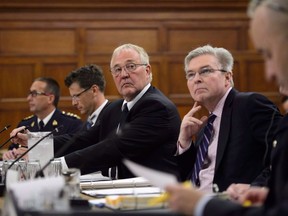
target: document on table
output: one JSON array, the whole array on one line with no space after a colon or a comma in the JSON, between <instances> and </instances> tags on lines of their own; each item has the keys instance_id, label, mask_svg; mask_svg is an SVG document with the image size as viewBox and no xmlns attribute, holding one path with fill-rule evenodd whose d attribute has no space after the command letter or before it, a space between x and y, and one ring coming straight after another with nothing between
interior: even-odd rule
<instances>
[{"instance_id":1,"label":"document on table","mask_svg":"<svg viewBox=\"0 0 288 216\"><path fill-rule=\"evenodd\" d=\"M136 196L142 194L160 194L163 192L160 188L156 187L129 187L125 188L118 188L106 189L88 190L83 190L82 193L93 197L100 198L112 195L134 195Z\"/></svg>"},{"instance_id":2,"label":"document on table","mask_svg":"<svg viewBox=\"0 0 288 216\"><path fill-rule=\"evenodd\" d=\"M141 165L129 160L125 159L124 158L123 162L130 170L135 176L140 176L150 181L152 185L156 186L163 189L168 185L171 184L176 184L177 182L177 178L173 175L169 173L161 172L162 171L152 169Z\"/></svg>"},{"instance_id":3,"label":"document on table","mask_svg":"<svg viewBox=\"0 0 288 216\"><path fill-rule=\"evenodd\" d=\"M82 190L95 189L99 189L118 188L137 187L145 187L152 186L150 182L146 179L141 177L134 177L136 178L131 178L115 180L103 181L93 181L87 182L89 181L83 182L81 182L80 185Z\"/></svg>"}]
</instances>

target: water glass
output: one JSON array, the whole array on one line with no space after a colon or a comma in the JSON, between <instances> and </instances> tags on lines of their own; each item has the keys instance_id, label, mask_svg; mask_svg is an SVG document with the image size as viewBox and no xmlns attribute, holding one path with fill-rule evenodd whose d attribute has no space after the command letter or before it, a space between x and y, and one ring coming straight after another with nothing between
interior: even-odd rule
<instances>
[{"instance_id":1,"label":"water glass","mask_svg":"<svg viewBox=\"0 0 288 216\"><path fill-rule=\"evenodd\" d=\"M69 198L79 198L80 194L80 176L81 174L80 169L74 168L69 168L71 169L63 170L62 173L63 177L64 175L65 181L65 187L66 191L68 194Z\"/></svg>"},{"instance_id":2,"label":"water glass","mask_svg":"<svg viewBox=\"0 0 288 216\"><path fill-rule=\"evenodd\" d=\"M60 158L56 158L54 159L53 159L44 172L45 176L49 176L49 177L53 176L56 177L61 175L62 174L61 170L62 172L62 168L61 159Z\"/></svg>"},{"instance_id":3,"label":"water glass","mask_svg":"<svg viewBox=\"0 0 288 216\"><path fill-rule=\"evenodd\" d=\"M39 160L29 160L27 164L25 176L26 176L26 179L31 179L35 178L35 176L38 170L39 171L41 168Z\"/></svg>"}]
</instances>

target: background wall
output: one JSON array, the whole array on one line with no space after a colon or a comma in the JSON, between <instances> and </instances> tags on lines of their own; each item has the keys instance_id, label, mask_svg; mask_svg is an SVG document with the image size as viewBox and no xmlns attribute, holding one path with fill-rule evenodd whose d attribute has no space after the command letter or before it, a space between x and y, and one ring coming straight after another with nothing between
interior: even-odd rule
<instances>
[{"instance_id":1,"label":"background wall","mask_svg":"<svg viewBox=\"0 0 288 216\"><path fill-rule=\"evenodd\" d=\"M0 7L0 129L10 123L14 129L20 120L31 114L28 109L26 97L33 79L40 76L50 76L58 80L62 89L62 95L59 107L63 110L80 114L72 106L68 91L63 82L64 78L70 71L88 63L95 63L102 67L105 73L107 84L106 95L111 101L119 97L109 70L109 63L112 52L115 47L124 43L134 43L144 47L150 56L153 73L153 84L164 92L177 106L182 117L189 111L193 103L187 88L183 68L183 60L187 53L194 48L207 44L215 46L222 46L230 50L235 57L234 78L236 88L241 91L257 91L267 96L280 106L280 98L276 86L270 83L266 83L263 73L263 61L253 48L249 39L248 27L249 23L246 13L247 4L248 0L153 0L84 0L80 1L72 0L42 0L41 3L33 0L1 0ZM4 141L7 132L0 137Z\"/></svg>"}]
</instances>

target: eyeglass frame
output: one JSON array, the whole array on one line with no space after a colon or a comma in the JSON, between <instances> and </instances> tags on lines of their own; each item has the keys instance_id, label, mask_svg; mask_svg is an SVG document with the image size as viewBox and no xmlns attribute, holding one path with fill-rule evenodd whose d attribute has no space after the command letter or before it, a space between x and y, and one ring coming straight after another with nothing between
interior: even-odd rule
<instances>
[{"instance_id":1,"label":"eyeglass frame","mask_svg":"<svg viewBox=\"0 0 288 216\"><path fill-rule=\"evenodd\" d=\"M121 73L123 70L123 69L128 73L134 72L138 67L142 66L146 66L149 64L145 63L140 63L136 64L138 63L128 62L130 63L126 63L124 66L120 67L122 66L115 66L112 68L110 68L110 71L113 76L118 77ZM128 65L134 65L135 67L136 68L132 70L127 68ZM118 68L122 70L118 72L117 71L116 73L115 68Z\"/></svg>"},{"instance_id":2,"label":"eyeglass frame","mask_svg":"<svg viewBox=\"0 0 288 216\"><path fill-rule=\"evenodd\" d=\"M85 89L79 93L72 96L71 95L71 100L74 101L79 101L80 100L80 96L84 93L90 89L91 89L91 88L93 85Z\"/></svg>"},{"instance_id":3,"label":"eyeglass frame","mask_svg":"<svg viewBox=\"0 0 288 216\"><path fill-rule=\"evenodd\" d=\"M34 91L30 91L28 94L28 96L32 95L30 96L34 98L37 97L39 95L48 96L51 94L43 92L32 90Z\"/></svg>"},{"instance_id":4,"label":"eyeglass frame","mask_svg":"<svg viewBox=\"0 0 288 216\"><path fill-rule=\"evenodd\" d=\"M202 69L198 70L198 72L194 72L191 70L189 70L187 71L185 76L187 80L192 81L195 77L197 73L199 73L197 74L201 77L205 77L208 76L216 71L219 71L224 73L229 72L223 69L215 69L207 67L203 67L205 68L200 68ZM193 77L189 77L189 73L191 76L191 73L195 73L192 75L194 75Z\"/></svg>"}]
</instances>

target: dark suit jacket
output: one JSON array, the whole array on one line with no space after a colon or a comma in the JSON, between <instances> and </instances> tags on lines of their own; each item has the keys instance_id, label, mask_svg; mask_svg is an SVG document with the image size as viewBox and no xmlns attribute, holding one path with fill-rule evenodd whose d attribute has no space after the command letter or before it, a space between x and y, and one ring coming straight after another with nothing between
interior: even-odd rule
<instances>
[{"instance_id":1,"label":"dark suit jacket","mask_svg":"<svg viewBox=\"0 0 288 216\"><path fill-rule=\"evenodd\" d=\"M272 171L270 180L268 186L270 189L266 201L262 207L244 208L234 203L222 200L217 199L213 199L209 201L205 208L204 212L204 216L213 215L232 216L244 216L248 215L255 216L277 216L288 215L288 165L287 161L288 155L288 114L282 120L279 125L278 129L276 133L276 139L277 145L272 151L273 156L272 159Z\"/></svg>"},{"instance_id":2,"label":"dark suit jacket","mask_svg":"<svg viewBox=\"0 0 288 216\"><path fill-rule=\"evenodd\" d=\"M104 135L105 136L114 128L107 125L109 124L105 124L106 120L103 120L103 116L104 110L108 109L108 108L111 103L112 102L107 102L99 114L95 123L88 131L86 127L87 122L83 123L82 129L77 132L78 133L70 134L65 134L54 137L54 152L56 157L64 156L65 155L75 151L78 150L82 149L100 141L101 138L102 140ZM99 129L101 124L103 124L101 128L105 128L106 133L100 133ZM115 129L116 125L116 123L115 122L114 127ZM110 116L106 117L107 118ZM117 121L117 116L116 119ZM112 125L112 120L111 123Z\"/></svg>"},{"instance_id":3,"label":"dark suit jacket","mask_svg":"<svg viewBox=\"0 0 288 216\"><path fill-rule=\"evenodd\" d=\"M115 166L118 166L118 174L119 178L126 178L133 177L130 171L126 168L122 162L123 158L127 158L143 165L174 174L178 176L177 164L173 155L175 151L181 120L175 105L157 89L151 86L148 90L132 108L129 112L125 124L120 133L116 134L116 129L119 122L123 100L113 102L109 107L109 112L105 112L105 116L103 116L103 122L99 126L99 133L105 137L107 133L107 126L109 129L109 133L113 129L109 136L101 141L87 148L75 152L65 156L68 167L76 167L81 169L81 173L83 174Z\"/></svg>"},{"instance_id":4,"label":"dark suit jacket","mask_svg":"<svg viewBox=\"0 0 288 216\"><path fill-rule=\"evenodd\" d=\"M58 109L57 108L51 118L44 127L42 131L52 131L56 128L62 125L64 127L57 132L53 133L54 137L63 134L71 134L75 133L81 129L82 125L82 121L75 115L71 113L62 112ZM17 127L25 126L29 126L28 130L31 132L36 132L40 131L39 127L38 126L37 117L35 114L24 119L19 123ZM19 146L16 144L11 144L8 149L12 149Z\"/></svg>"},{"instance_id":5,"label":"dark suit jacket","mask_svg":"<svg viewBox=\"0 0 288 216\"><path fill-rule=\"evenodd\" d=\"M269 163L269 158L265 158L266 155L270 155L269 153L272 148L267 145L272 142L274 132L278 123L281 118L278 108L264 96L254 93L249 93L239 92L232 88L226 99L223 109L220 126L219 136L216 159L215 172L213 182L217 184L220 191L224 190L232 183L251 183ZM197 151L197 147L201 141L204 133L201 131L194 145L186 152L178 157L179 161L179 166L181 167L182 177L186 179L190 179ZM275 116L272 125L270 125L272 116L275 111ZM263 163L264 159L266 160L266 164ZM267 136L267 142L266 142L266 134Z\"/></svg>"}]
</instances>

